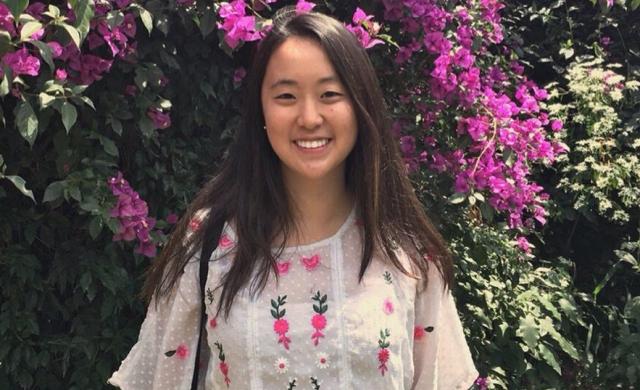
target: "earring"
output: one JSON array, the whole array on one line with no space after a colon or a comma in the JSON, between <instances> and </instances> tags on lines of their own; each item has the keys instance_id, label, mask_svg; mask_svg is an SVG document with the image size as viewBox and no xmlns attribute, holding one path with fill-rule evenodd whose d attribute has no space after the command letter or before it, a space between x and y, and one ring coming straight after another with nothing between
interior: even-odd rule
<instances>
[{"instance_id":1,"label":"earring","mask_svg":"<svg viewBox=\"0 0 640 390\"><path fill-rule=\"evenodd\" d=\"M263 131L264 129L266 132L267 129L265 124L263 127Z\"/></svg>"}]
</instances>

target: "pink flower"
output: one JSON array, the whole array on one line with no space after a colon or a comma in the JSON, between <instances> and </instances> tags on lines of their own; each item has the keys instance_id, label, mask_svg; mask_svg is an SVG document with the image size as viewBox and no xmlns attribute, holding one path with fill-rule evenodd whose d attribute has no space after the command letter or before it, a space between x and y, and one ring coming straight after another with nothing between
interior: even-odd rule
<instances>
[{"instance_id":1,"label":"pink flower","mask_svg":"<svg viewBox=\"0 0 640 390\"><path fill-rule=\"evenodd\" d=\"M26 47L24 47L14 52L6 53L1 61L8 66L13 72L14 76L23 75L37 76L40 68L40 60L36 57L30 55Z\"/></svg>"},{"instance_id":2,"label":"pink flower","mask_svg":"<svg viewBox=\"0 0 640 390\"><path fill-rule=\"evenodd\" d=\"M171 125L171 119L169 113L164 113L160 108L150 107L147 112L147 117L149 117L157 129L165 129Z\"/></svg>"},{"instance_id":3,"label":"pink flower","mask_svg":"<svg viewBox=\"0 0 640 390\"><path fill-rule=\"evenodd\" d=\"M137 93L137 88L134 84L130 84L126 86L124 92L125 94L131 96L135 96Z\"/></svg>"},{"instance_id":4,"label":"pink flower","mask_svg":"<svg viewBox=\"0 0 640 390\"><path fill-rule=\"evenodd\" d=\"M0 29L8 32L11 37L13 37L17 35L14 24L14 20L12 15L9 9L4 2L0 2Z\"/></svg>"},{"instance_id":5,"label":"pink flower","mask_svg":"<svg viewBox=\"0 0 640 390\"><path fill-rule=\"evenodd\" d=\"M209 326L212 328L216 328L217 326L217 321L215 317L209 320Z\"/></svg>"},{"instance_id":6,"label":"pink flower","mask_svg":"<svg viewBox=\"0 0 640 390\"><path fill-rule=\"evenodd\" d=\"M315 314L312 318L311 323L314 329L324 329L327 323L327 321L323 314Z\"/></svg>"},{"instance_id":7,"label":"pink flower","mask_svg":"<svg viewBox=\"0 0 640 390\"><path fill-rule=\"evenodd\" d=\"M394 311L394 305L391 299L387 298L383 301L383 312L387 315L391 315Z\"/></svg>"},{"instance_id":8,"label":"pink flower","mask_svg":"<svg viewBox=\"0 0 640 390\"><path fill-rule=\"evenodd\" d=\"M235 84L240 84L246 75L246 71L244 67L238 67L234 72L233 76L233 80Z\"/></svg>"},{"instance_id":9,"label":"pink flower","mask_svg":"<svg viewBox=\"0 0 640 390\"><path fill-rule=\"evenodd\" d=\"M414 340L418 341L422 340L426 333L423 327L418 325L417 324L414 328Z\"/></svg>"},{"instance_id":10,"label":"pink flower","mask_svg":"<svg viewBox=\"0 0 640 390\"><path fill-rule=\"evenodd\" d=\"M218 245L223 249L227 249L233 246L234 244L233 240L226 234L223 234L220 238Z\"/></svg>"},{"instance_id":11,"label":"pink flower","mask_svg":"<svg viewBox=\"0 0 640 390\"><path fill-rule=\"evenodd\" d=\"M304 0L299 0L296 4L296 13L299 14L308 12L312 10L315 6L315 4Z\"/></svg>"},{"instance_id":12,"label":"pink flower","mask_svg":"<svg viewBox=\"0 0 640 390\"><path fill-rule=\"evenodd\" d=\"M174 224L178 221L178 217L177 214L173 213L170 213L166 218L166 222L170 224Z\"/></svg>"},{"instance_id":13,"label":"pink flower","mask_svg":"<svg viewBox=\"0 0 640 390\"><path fill-rule=\"evenodd\" d=\"M63 48L62 47L58 42L54 41L49 41L51 42L47 42L47 44L51 50L51 54L52 58L56 59L62 55Z\"/></svg>"},{"instance_id":14,"label":"pink flower","mask_svg":"<svg viewBox=\"0 0 640 390\"><path fill-rule=\"evenodd\" d=\"M274 332L278 334L279 335L283 335L287 333L289 329L289 324L287 320L283 318L282 318L275 320L273 326Z\"/></svg>"},{"instance_id":15,"label":"pink flower","mask_svg":"<svg viewBox=\"0 0 640 390\"><path fill-rule=\"evenodd\" d=\"M188 228L193 232L198 231L201 225L201 221L199 219L195 218L193 218L189 223Z\"/></svg>"},{"instance_id":16,"label":"pink flower","mask_svg":"<svg viewBox=\"0 0 640 390\"><path fill-rule=\"evenodd\" d=\"M185 359L188 355L189 351L186 345L185 344L181 344L177 347L176 352L176 356L180 359Z\"/></svg>"},{"instance_id":17,"label":"pink flower","mask_svg":"<svg viewBox=\"0 0 640 390\"><path fill-rule=\"evenodd\" d=\"M308 257L302 256L301 261L303 265L307 271L311 271L315 269L320 263L320 256L317 254L314 255L310 257Z\"/></svg>"},{"instance_id":18,"label":"pink flower","mask_svg":"<svg viewBox=\"0 0 640 390\"><path fill-rule=\"evenodd\" d=\"M122 25L121 24L122 31L124 34L131 38L135 38L136 32L136 26L135 17L133 13L129 13L125 15Z\"/></svg>"},{"instance_id":19,"label":"pink flower","mask_svg":"<svg viewBox=\"0 0 640 390\"><path fill-rule=\"evenodd\" d=\"M277 269L277 274L280 275L285 275L289 272L290 264L291 266L291 261L284 261L282 262L278 262L276 263Z\"/></svg>"},{"instance_id":20,"label":"pink flower","mask_svg":"<svg viewBox=\"0 0 640 390\"><path fill-rule=\"evenodd\" d=\"M523 236L521 236L517 238L517 246L526 253L530 253L531 251L531 246L527 239Z\"/></svg>"},{"instance_id":21,"label":"pink flower","mask_svg":"<svg viewBox=\"0 0 640 390\"><path fill-rule=\"evenodd\" d=\"M380 363L385 363L388 361L390 354L388 350L389 349L383 348L379 350L378 355L378 359Z\"/></svg>"},{"instance_id":22,"label":"pink flower","mask_svg":"<svg viewBox=\"0 0 640 390\"><path fill-rule=\"evenodd\" d=\"M55 77L57 81L58 80L62 81L66 80L68 75L65 69L57 69L55 73Z\"/></svg>"},{"instance_id":23,"label":"pink flower","mask_svg":"<svg viewBox=\"0 0 640 390\"><path fill-rule=\"evenodd\" d=\"M563 126L564 125L562 121L556 119L551 121L551 129L555 132L562 130Z\"/></svg>"}]
</instances>

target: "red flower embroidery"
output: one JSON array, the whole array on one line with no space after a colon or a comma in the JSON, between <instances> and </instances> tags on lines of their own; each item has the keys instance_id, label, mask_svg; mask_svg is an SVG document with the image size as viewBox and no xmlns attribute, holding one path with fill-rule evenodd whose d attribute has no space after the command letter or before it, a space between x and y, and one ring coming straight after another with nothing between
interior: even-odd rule
<instances>
[{"instance_id":1,"label":"red flower embroidery","mask_svg":"<svg viewBox=\"0 0 640 390\"><path fill-rule=\"evenodd\" d=\"M284 317L286 313L286 309L282 308L286 303L287 296L286 295L282 296L278 296L277 301L272 299L271 302L272 310L271 308L271 313L275 320L273 326L274 331L278 336L278 343L283 345L286 350L290 349L289 348L289 344L291 340L287 335L289 328L289 323Z\"/></svg>"},{"instance_id":2,"label":"red flower embroidery","mask_svg":"<svg viewBox=\"0 0 640 390\"><path fill-rule=\"evenodd\" d=\"M378 341L379 346L378 355L378 360L379 364L378 368L382 376L383 376L388 369L386 364L388 361L390 356L390 352L388 349L390 345L388 338L390 337L390 333L389 329L385 329L380 331L380 338Z\"/></svg>"},{"instance_id":3,"label":"red flower embroidery","mask_svg":"<svg viewBox=\"0 0 640 390\"><path fill-rule=\"evenodd\" d=\"M387 315L391 315L394 311L394 306L392 301L390 298L386 298L383 302L383 312Z\"/></svg>"},{"instance_id":4,"label":"red flower embroidery","mask_svg":"<svg viewBox=\"0 0 640 390\"><path fill-rule=\"evenodd\" d=\"M231 381L228 375L229 371L229 367L227 363L224 361L226 360L222 344L218 341L213 344L217 347L217 348L219 352L218 357L219 361L220 361L218 366L220 371L223 375L225 384L226 384L228 388L231 382Z\"/></svg>"},{"instance_id":5,"label":"red flower embroidery","mask_svg":"<svg viewBox=\"0 0 640 390\"><path fill-rule=\"evenodd\" d=\"M314 255L310 257L308 257L302 256L301 261L303 265L307 271L311 271L315 269L320 263L320 256L317 254Z\"/></svg>"},{"instance_id":6,"label":"red flower embroidery","mask_svg":"<svg viewBox=\"0 0 640 390\"><path fill-rule=\"evenodd\" d=\"M200 219L194 218L192 219L191 219L188 226L189 230L190 230L193 232L197 231L200 227L201 223Z\"/></svg>"},{"instance_id":7,"label":"red flower embroidery","mask_svg":"<svg viewBox=\"0 0 640 390\"><path fill-rule=\"evenodd\" d=\"M311 338L315 346L319 345L319 340L325 336L321 331L326 327L327 323L326 317L324 315L328 308L328 306L326 303L327 299L327 295L321 295L320 291L316 291L318 292L311 298L317 303L313 305L313 309L316 314L312 317L311 321L311 325L316 330L312 333Z\"/></svg>"},{"instance_id":8,"label":"red flower embroidery","mask_svg":"<svg viewBox=\"0 0 640 390\"><path fill-rule=\"evenodd\" d=\"M291 263L290 261L285 261L281 262L278 262L276 263L277 267L277 274L279 275L283 275L288 274Z\"/></svg>"},{"instance_id":9,"label":"red flower embroidery","mask_svg":"<svg viewBox=\"0 0 640 390\"><path fill-rule=\"evenodd\" d=\"M223 234L220 238L218 244L221 249L227 249L233 246L235 244L234 243L227 234Z\"/></svg>"},{"instance_id":10,"label":"red flower embroidery","mask_svg":"<svg viewBox=\"0 0 640 390\"><path fill-rule=\"evenodd\" d=\"M171 357L175 355L176 357L182 360L186 358L188 355L189 351L188 347L184 344L180 344L175 350L170 350L165 352L164 355L168 357Z\"/></svg>"},{"instance_id":11,"label":"red flower embroidery","mask_svg":"<svg viewBox=\"0 0 640 390\"><path fill-rule=\"evenodd\" d=\"M425 337L426 333L427 332L431 332L435 329L431 326L424 327L420 325L416 325L414 328L414 340L416 341L420 341Z\"/></svg>"},{"instance_id":12,"label":"red flower embroidery","mask_svg":"<svg viewBox=\"0 0 640 390\"><path fill-rule=\"evenodd\" d=\"M217 321L215 317L209 320L209 326L212 328L216 328L217 324Z\"/></svg>"}]
</instances>

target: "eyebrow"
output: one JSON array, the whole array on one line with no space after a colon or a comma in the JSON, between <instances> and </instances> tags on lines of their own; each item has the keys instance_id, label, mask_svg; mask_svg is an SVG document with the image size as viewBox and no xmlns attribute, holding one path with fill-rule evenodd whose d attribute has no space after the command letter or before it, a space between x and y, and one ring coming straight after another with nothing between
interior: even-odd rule
<instances>
[{"instance_id":1,"label":"eyebrow","mask_svg":"<svg viewBox=\"0 0 640 390\"><path fill-rule=\"evenodd\" d=\"M270 89L274 89L281 86L297 86L298 82L292 79L291 79L281 78L283 79L279 79L270 86ZM328 83L335 82L339 83L340 82L338 78L337 77L332 75L333 76L327 76L322 78L318 80L317 84L324 84Z\"/></svg>"}]
</instances>

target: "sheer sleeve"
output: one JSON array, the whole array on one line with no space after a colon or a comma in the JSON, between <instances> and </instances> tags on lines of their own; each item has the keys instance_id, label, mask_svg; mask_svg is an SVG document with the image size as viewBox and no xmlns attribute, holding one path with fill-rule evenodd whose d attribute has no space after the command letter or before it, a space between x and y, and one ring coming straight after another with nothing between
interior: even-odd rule
<instances>
[{"instance_id":1,"label":"sheer sleeve","mask_svg":"<svg viewBox=\"0 0 640 390\"><path fill-rule=\"evenodd\" d=\"M155 303L155 297L150 304L139 334L138 340L118 369L107 382L124 390L189 390L191 386L198 335L200 316L200 305L198 275L198 255L184 267L184 272L177 281L176 288L170 296Z\"/></svg>"},{"instance_id":2,"label":"sheer sleeve","mask_svg":"<svg viewBox=\"0 0 640 390\"><path fill-rule=\"evenodd\" d=\"M414 357L414 379L412 388L416 390L439 390L460 389L467 390L478 376L463 331L453 298L449 289L443 290L442 276L433 265L429 272L429 282L427 288L417 293L415 306L414 345L413 349Z\"/></svg>"}]
</instances>

